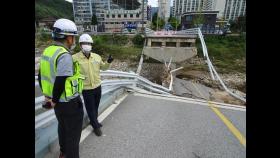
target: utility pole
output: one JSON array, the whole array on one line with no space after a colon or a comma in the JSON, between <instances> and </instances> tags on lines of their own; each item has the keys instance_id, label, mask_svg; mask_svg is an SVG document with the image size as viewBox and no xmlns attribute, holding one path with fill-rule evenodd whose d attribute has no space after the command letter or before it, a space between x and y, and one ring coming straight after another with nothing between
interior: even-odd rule
<instances>
[{"instance_id":1,"label":"utility pole","mask_svg":"<svg viewBox=\"0 0 280 158\"><path fill-rule=\"evenodd\" d=\"M158 30L158 22L159 14L160 6L162 8L160 4L160 0L158 0L158 4L157 17L157 32Z\"/></svg>"},{"instance_id":2,"label":"utility pole","mask_svg":"<svg viewBox=\"0 0 280 158\"><path fill-rule=\"evenodd\" d=\"M158 22L159 10L159 6L160 8L159 4L159 0L158 0L158 4L157 17L157 29L156 29L158 32Z\"/></svg>"},{"instance_id":3,"label":"utility pole","mask_svg":"<svg viewBox=\"0 0 280 158\"><path fill-rule=\"evenodd\" d=\"M142 0L142 31L144 35L144 0Z\"/></svg>"},{"instance_id":4,"label":"utility pole","mask_svg":"<svg viewBox=\"0 0 280 158\"><path fill-rule=\"evenodd\" d=\"M157 13L157 32L158 30L158 11Z\"/></svg>"},{"instance_id":5,"label":"utility pole","mask_svg":"<svg viewBox=\"0 0 280 158\"><path fill-rule=\"evenodd\" d=\"M176 32L177 30L177 18L176 20Z\"/></svg>"}]
</instances>

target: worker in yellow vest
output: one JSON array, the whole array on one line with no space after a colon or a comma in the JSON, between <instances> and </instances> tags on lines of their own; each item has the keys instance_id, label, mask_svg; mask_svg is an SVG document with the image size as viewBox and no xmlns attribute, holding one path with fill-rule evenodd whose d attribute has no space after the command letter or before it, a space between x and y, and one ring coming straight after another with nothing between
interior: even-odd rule
<instances>
[{"instance_id":1,"label":"worker in yellow vest","mask_svg":"<svg viewBox=\"0 0 280 158\"><path fill-rule=\"evenodd\" d=\"M74 62L70 53L75 46L75 36L77 36L77 27L73 21L66 19L58 19L53 26L54 29L52 35L54 43L45 49L40 60L40 68L38 78L41 89L46 101L45 108L54 108L55 114L58 121L58 134L60 149L60 153L59 158L79 158L79 144L81 135L83 120L83 105L80 97L83 87L83 78L79 71L79 62Z\"/></svg>"},{"instance_id":2,"label":"worker in yellow vest","mask_svg":"<svg viewBox=\"0 0 280 158\"><path fill-rule=\"evenodd\" d=\"M90 35L86 34L82 34L79 39L79 43L82 50L78 53L73 55L73 59L74 61L78 61L81 67L81 74L86 77L85 78L84 83L84 87L82 93L83 96L86 109L90 122L94 130L93 131L97 136L101 136L102 134L101 128L102 126L98 121L98 109L101 97L101 84L100 69L105 70L109 68L110 64L113 60L112 56L110 54L107 60L107 62L103 62L101 57L97 54L91 52L92 48L93 41Z\"/></svg>"}]
</instances>

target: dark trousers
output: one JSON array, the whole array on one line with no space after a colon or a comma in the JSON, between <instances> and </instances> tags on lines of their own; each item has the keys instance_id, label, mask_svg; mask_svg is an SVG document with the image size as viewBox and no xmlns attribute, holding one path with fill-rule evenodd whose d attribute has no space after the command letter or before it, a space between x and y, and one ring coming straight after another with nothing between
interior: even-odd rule
<instances>
[{"instance_id":1,"label":"dark trousers","mask_svg":"<svg viewBox=\"0 0 280 158\"><path fill-rule=\"evenodd\" d=\"M90 122L90 123L94 129L102 127L102 125L98 122L97 117L98 119L98 109L101 97L101 86L98 87L94 89L88 90L83 90L82 94L83 94L84 101L86 109Z\"/></svg>"},{"instance_id":2,"label":"dark trousers","mask_svg":"<svg viewBox=\"0 0 280 158\"><path fill-rule=\"evenodd\" d=\"M80 96L77 96L79 97L73 99L68 102L64 102L58 103L57 104L54 109L58 122L58 135L59 139L60 151L64 153L65 157L66 158L79 158L79 144L82 130L83 118L84 113L83 110L83 105Z\"/></svg>"}]
</instances>

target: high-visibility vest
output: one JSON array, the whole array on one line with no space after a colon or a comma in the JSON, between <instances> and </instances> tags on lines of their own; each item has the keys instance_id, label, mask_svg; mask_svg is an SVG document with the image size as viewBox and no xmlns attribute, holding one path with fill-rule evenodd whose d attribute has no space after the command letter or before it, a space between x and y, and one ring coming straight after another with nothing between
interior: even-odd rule
<instances>
[{"instance_id":1,"label":"high-visibility vest","mask_svg":"<svg viewBox=\"0 0 280 158\"><path fill-rule=\"evenodd\" d=\"M53 45L48 47L44 50L44 51L40 61L40 71L41 79L42 91L43 95L44 95L51 98L53 97L53 92L54 82L56 77L57 71L57 60L59 56L63 54L68 52L64 47L60 46ZM74 98L81 94L83 87L83 77L80 73L80 69L79 64L78 62L74 62L73 65L74 69L73 70L73 76L69 77L66 78L65 84L65 88L61 96L60 97L59 102L68 102L69 100Z\"/></svg>"}]
</instances>

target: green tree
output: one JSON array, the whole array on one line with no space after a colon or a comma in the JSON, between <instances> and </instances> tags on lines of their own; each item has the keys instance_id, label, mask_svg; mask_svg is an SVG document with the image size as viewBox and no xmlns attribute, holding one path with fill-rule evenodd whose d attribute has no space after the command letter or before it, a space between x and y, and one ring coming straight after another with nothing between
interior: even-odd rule
<instances>
[{"instance_id":1,"label":"green tree","mask_svg":"<svg viewBox=\"0 0 280 158\"><path fill-rule=\"evenodd\" d=\"M230 28L231 31L236 31L237 29L237 24L235 20L229 20Z\"/></svg>"},{"instance_id":2,"label":"green tree","mask_svg":"<svg viewBox=\"0 0 280 158\"><path fill-rule=\"evenodd\" d=\"M162 29L164 27L165 23L164 19L161 18L157 16L157 13L154 13L152 21L153 26L152 27L153 30L156 30L157 28L158 25L158 29Z\"/></svg>"},{"instance_id":3,"label":"green tree","mask_svg":"<svg viewBox=\"0 0 280 158\"><path fill-rule=\"evenodd\" d=\"M53 17L57 19L62 18L71 19L69 20L74 20L73 13L72 3L69 2L64 0L35 0L35 17L36 21L39 21L44 18Z\"/></svg>"},{"instance_id":4,"label":"green tree","mask_svg":"<svg viewBox=\"0 0 280 158\"><path fill-rule=\"evenodd\" d=\"M141 46L141 48L144 44L144 42L145 38L144 38L139 34L137 34L132 40L133 44L137 46Z\"/></svg>"},{"instance_id":5,"label":"green tree","mask_svg":"<svg viewBox=\"0 0 280 158\"><path fill-rule=\"evenodd\" d=\"M230 27L231 31L236 32L246 32L246 16L241 16L235 19L236 20L231 20L229 21L230 25Z\"/></svg>"},{"instance_id":6,"label":"green tree","mask_svg":"<svg viewBox=\"0 0 280 158\"><path fill-rule=\"evenodd\" d=\"M91 21L92 26L93 25L97 25L98 23L97 18L95 14L93 14Z\"/></svg>"},{"instance_id":7,"label":"green tree","mask_svg":"<svg viewBox=\"0 0 280 158\"><path fill-rule=\"evenodd\" d=\"M173 28L174 29L178 30L176 29L179 28L180 24L179 20L178 20L174 17L170 17L168 21L171 25Z\"/></svg>"},{"instance_id":8,"label":"green tree","mask_svg":"<svg viewBox=\"0 0 280 158\"><path fill-rule=\"evenodd\" d=\"M159 29L162 29L163 28L165 24L165 20L161 18L159 18L159 24L158 25Z\"/></svg>"},{"instance_id":9,"label":"green tree","mask_svg":"<svg viewBox=\"0 0 280 158\"><path fill-rule=\"evenodd\" d=\"M240 32L246 32L246 16L241 16L237 18L237 27Z\"/></svg>"},{"instance_id":10,"label":"green tree","mask_svg":"<svg viewBox=\"0 0 280 158\"><path fill-rule=\"evenodd\" d=\"M152 22L153 24L156 23L157 17L157 13L154 13L152 17Z\"/></svg>"},{"instance_id":11,"label":"green tree","mask_svg":"<svg viewBox=\"0 0 280 158\"><path fill-rule=\"evenodd\" d=\"M204 15L202 13L201 8L198 13L199 14L197 14L193 16L192 25L194 27L200 27L198 26L204 24L205 20Z\"/></svg>"},{"instance_id":12,"label":"green tree","mask_svg":"<svg viewBox=\"0 0 280 158\"><path fill-rule=\"evenodd\" d=\"M155 30L156 30L157 24L157 17L158 19L157 13L154 13L152 17L152 29Z\"/></svg>"}]
</instances>

